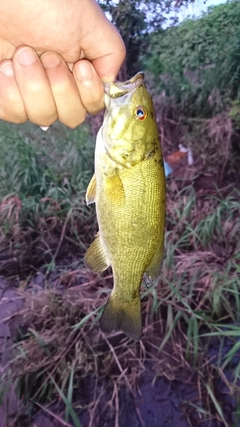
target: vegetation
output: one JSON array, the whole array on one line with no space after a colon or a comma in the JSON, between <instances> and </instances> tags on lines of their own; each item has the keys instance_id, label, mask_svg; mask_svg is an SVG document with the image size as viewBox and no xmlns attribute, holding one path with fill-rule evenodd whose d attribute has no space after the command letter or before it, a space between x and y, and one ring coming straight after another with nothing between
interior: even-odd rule
<instances>
[{"instance_id":1,"label":"vegetation","mask_svg":"<svg viewBox=\"0 0 240 427\"><path fill-rule=\"evenodd\" d=\"M191 117L199 117L206 118L223 111L235 101L239 101L240 91L239 92L240 74L239 66L240 50L240 4L239 0L234 0L211 8L199 19L188 19L178 26L173 26L162 32L152 33L148 50L151 55L144 56L144 66L150 70L156 78L159 92L164 90L169 98Z\"/></svg>"},{"instance_id":2,"label":"vegetation","mask_svg":"<svg viewBox=\"0 0 240 427\"><path fill-rule=\"evenodd\" d=\"M142 299L144 322L144 333L140 343L134 343L118 332L106 338L99 330L98 320L111 285L111 276L98 278L84 269L61 271L55 281L55 290L49 290L50 281L46 281L46 288L35 292L31 278L24 293L26 302L22 317L21 331L27 326L25 334L18 336L15 345L15 357L11 365L11 378L15 380L19 394L28 404L28 412L33 404L40 406L47 402L54 402L59 393L64 404L58 406L58 413L69 422L70 415L74 426L80 425L73 421L84 418L89 413L85 426L104 425L106 405L110 402L113 409L107 418L109 425L113 425L119 411L118 407L123 405L121 393L122 386L134 397L147 365L154 371L153 381L162 376L168 380L193 381L199 384L197 400L182 402L190 426L197 422L218 419L228 426L238 416L224 411L221 405L222 396L219 387L219 376L227 393L237 396L239 392L239 306L240 223L236 221L240 212L239 191L225 197L216 190L212 196L198 196L191 185L179 190L170 182L168 188L168 217L166 235L166 251L160 283L150 289L142 288ZM87 388L88 382L97 386L97 396ZM89 400L84 397L87 389Z\"/></svg>"},{"instance_id":3,"label":"vegetation","mask_svg":"<svg viewBox=\"0 0 240 427\"><path fill-rule=\"evenodd\" d=\"M99 0L100 5L104 11L110 14L112 21L118 29L121 34L126 46L127 54L126 62L120 73L122 79L127 79L139 71L139 64L140 58L146 51L149 44L149 36L153 29L159 30L166 21L168 16L171 11L177 11L183 2L184 1L179 1L165 0L160 2L157 0L120 0L116 1L112 0L103 1ZM177 21L176 16L172 15L171 19L172 23ZM185 4L190 1L186 0Z\"/></svg>"},{"instance_id":4,"label":"vegetation","mask_svg":"<svg viewBox=\"0 0 240 427\"><path fill-rule=\"evenodd\" d=\"M0 161L0 195L1 199L0 210L0 223L1 227L0 238L0 273L6 273L10 269L11 273L21 270L21 274L25 274L45 263L50 264L48 268L54 268L56 261L64 256L68 257L68 253L72 251L79 254L79 259L86 249L83 234L83 226L88 224L91 230L93 210L87 208L84 201L86 188L93 173L94 142L89 135L88 126L83 126L73 131L67 130L59 124L54 125L45 135L40 128L25 125L17 131L17 127L1 124L0 129L0 147L2 155Z\"/></svg>"},{"instance_id":5,"label":"vegetation","mask_svg":"<svg viewBox=\"0 0 240 427\"><path fill-rule=\"evenodd\" d=\"M211 169L215 176L224 177L231 180L237 173L240 156L239 134L240 130L239 76L239 64L240 4L239 0L233 0L221 5L209 8L207 13L203 14L200 19L188 19L179 25L170 27L163 31L155 31L151 35L147 54L142 56L142 68L148 70L147 78L149 85L156 94L155 101L158 122L161 129L162 141L165 152L176 150L180 143L192 148L195 155L195 162L203 168Z\"/></svg>"},{"instance_id":6,"label":"vegetation","mask_svg":"<svg viewBox=\"0 0 240 427\"><path fill-rule=\"evenodd\" d=\"M94 209L85 206L85 192L93 172L94 140L87 124L71 131L57 123L45 133L31 124L19 126L0 123L0 274L14 279L15 288L25 302L23 309L7 321L14 326L12 357L1 379L0 399L4 398L8 386L13 383L21 402L18 414L9 420L9 426L39 425L36 420L39 412L47 417L42 425L53 422L56 426L96 427L105 425L117 427L126 424L125 413L132 413L133 425L144 427L154 426L144 411L148 394L154 402L153 390L160 390L156 406L164 409L163 390L182 385L184 392L174 403L188 426L213 427L235 427L239 426L240 386L240 291L240 227L239 144L240 113L238 55L239 40L240 2L235 0L210 9L200 19L190 20L166 30L150 28L144 11L145 5L155 6L155 1L144 2L141 10L135 6L139 2L105 2L115 19L129 38L129 50L144 46L144 37L151 42L147 54L140 50L148 84L152 89L165 159L177 149L179 143L192 148L194 165L188 166L185 159L173 165L174 170L167 183L167 215L165 239L165 254L160 282L148 289L143 285L141 292L144 329L142 339L137 344L118 332L107 336L100 332L98 320L112 285L111 271L97 276L87 270L82 263L83 256L97 229ZM164 425L174 426L174 416L163 409L161 415ZM140 57L136 54L133 65L138 66ZM129 33L129 25L135 28ZM122 14L123 7L129 12Z\"/></svg>"}]
</instances>

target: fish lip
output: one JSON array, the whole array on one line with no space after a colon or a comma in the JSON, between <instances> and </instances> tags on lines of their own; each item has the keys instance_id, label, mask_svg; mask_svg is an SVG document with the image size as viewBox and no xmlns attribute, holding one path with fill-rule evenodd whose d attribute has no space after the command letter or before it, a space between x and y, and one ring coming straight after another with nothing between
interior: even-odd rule
<instances>
[{"instance_id":1,"label":"fish lip","mask_svg":"<svg viewBox=\"0 0 240 427\"><path fill-rule=\"evenodd\" d=\"M127 94L132 92L136 89L143 84L144 77L144 73L140 71L134 76L130 79L124 82L122 82L118 81L109 83L105 83L105 94L111 98L112 99L120 98L121 97Z\"/></svg>"}]
</instances>

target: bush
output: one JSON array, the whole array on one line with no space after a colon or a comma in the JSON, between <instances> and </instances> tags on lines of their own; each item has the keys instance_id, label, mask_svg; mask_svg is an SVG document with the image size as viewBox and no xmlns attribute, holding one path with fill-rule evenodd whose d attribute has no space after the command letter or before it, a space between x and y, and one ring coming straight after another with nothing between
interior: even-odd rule
<instances>
[{"instance_id":1,"label":"bush","mask_svg":"<svg viewBox=\"0 0 240 427\"><path fill-rule=\"evenodd\" d=\"M186 112L191 116L196 116L208 118L223 111L233 99L238 99L240 95L239 87L240 77L240 4L239 0L234 0L221 5L208 8L208 13L204 13L200 19L188 19L181 24L170 28L162 32L152 34L148 54L143 60L144 67L153 73L159 91L165 91L166 97L171 98L172 102L181 105L182 111Z\"/></svg>"}]
</instances>

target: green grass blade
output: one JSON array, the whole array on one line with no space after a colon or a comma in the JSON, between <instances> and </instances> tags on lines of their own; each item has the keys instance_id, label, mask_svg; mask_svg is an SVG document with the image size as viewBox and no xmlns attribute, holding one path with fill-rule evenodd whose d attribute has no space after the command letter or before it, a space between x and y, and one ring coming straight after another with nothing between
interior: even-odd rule
<instances>
[{"instance_id":1,"label":"green grass blade","mask_svg":"<svg viewBox=\"0 0 240 427\"><path fill-rule=\"evenodd\" d=\"M221 407L214 394L209 385L210 384L205 383L204 384L211 399L218 413L221 418L221 420L223 423L225 427L229 427L228 423L227 423L223 414L222 408Z\"/></svg>"},{"instance_id":2,"label":"green grass blade","mask_svg":"<svg viewBox=\"0 0 240 427\"><path fill-rule=\"evenodd\" d=\"M60 396L64 402L66 406L66 411L71 417L74 423L74 427L82 427L82 426L78 418L76 413L73 408L71 402L69 402L67 397L66 397L62 391L58 386L55 381L53 377L49 374L49 376L55 387Z\"/></svg>"}]
</instances>

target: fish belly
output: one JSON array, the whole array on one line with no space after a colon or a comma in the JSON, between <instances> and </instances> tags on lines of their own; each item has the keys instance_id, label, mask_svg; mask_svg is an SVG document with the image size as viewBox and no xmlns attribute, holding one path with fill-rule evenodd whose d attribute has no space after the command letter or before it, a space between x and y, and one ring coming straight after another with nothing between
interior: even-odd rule
<instances>
[{"instance_id":1,"label":"fish belly","mask_svg":"<svg viewBox=\"0 0 240 427\"><path fill-rule=\"evenodd\" d=\"M121 330L132 339L138 340L142 332L141 307L139 294L142 278L145 271L151 267L151 274L159 270L163 251L165 208L164 168L159 164L149 159L131 168L118 171L109 176L103 176L97 183L97 189L96 206L101 244L113 271L114 286L99 323L103 332L110 332L116 330Z\"/></svg>"},{"instance_id":2,"label":"fish belly","mask_svg":"<svg viewBox=\"0 0 240 427\"><path fill-rule=\"evenodd\" d=\"M99 183L96 200L96 207L101 241L114 273L114 292L124 292L126 298L138 289L143 275L155 255L156 263L161 263L163 248L165 213L165 192L164 169L161 163L148 159L128 169L116 170L114 174L109 176L103 176Z\"/></svg>"}]
</instances>

